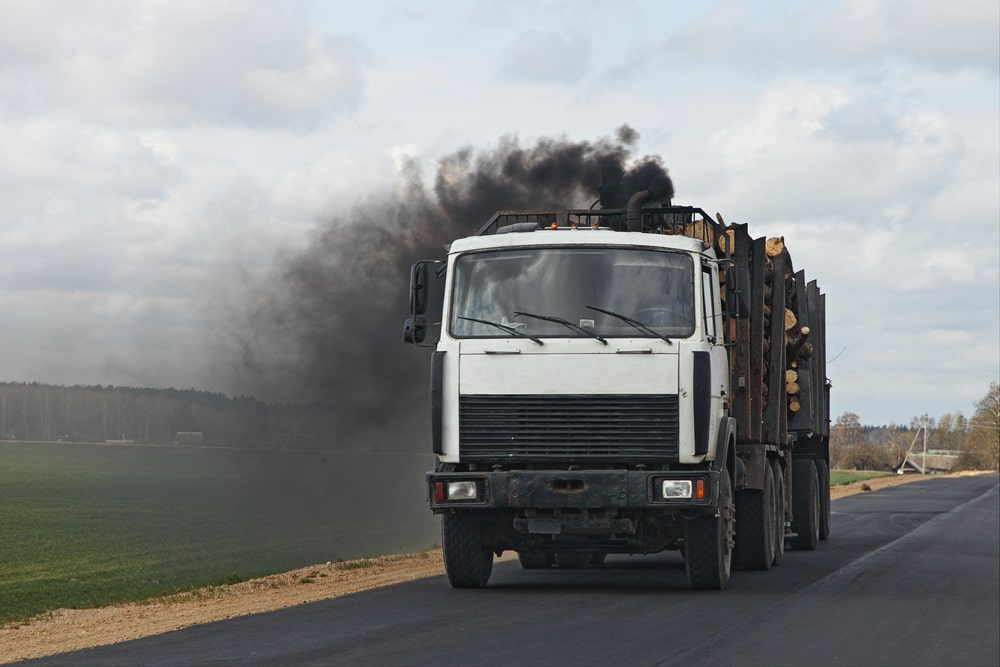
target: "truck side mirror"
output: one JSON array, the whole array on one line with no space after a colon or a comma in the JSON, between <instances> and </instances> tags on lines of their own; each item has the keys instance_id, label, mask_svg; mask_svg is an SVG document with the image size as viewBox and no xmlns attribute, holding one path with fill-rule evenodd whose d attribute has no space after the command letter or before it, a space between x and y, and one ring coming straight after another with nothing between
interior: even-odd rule
<instances>
[{"instance_id":1,"label":"truck side mirror","mask_svg":"<svg viewBox=\"0 0 1000 667\"><path fill-rule=\"evenodd\" d=\"M737 318L746 318L751 316L750 291L750 281L748 267L739 265L729 265L726 270L726 308L730 317Z\"/></svg>"},{"instance_id":2,"label":"truck side mirror","mask_svg":"<svg viewBox=\"0 0 1000 667\"><path fill-rule=\"evenodd\" d=\"M421 261L412 265L410 273L409 300L410 313L414 316L421 315L426 312L428 299L428 271L427 264Z\"/></svg>"},{"instance_id":3,"label":"truck side mirror","mask_svg":"<svg viewBox=\"0 0 1000 667\"><path fill-rule=\"evenodd\" d=\"M425 339L427 331L427 322L424 317L416 316L405 318L404 327L403 338L405 342L417 345L421 344Z\"/></svg>"}]
</instances>

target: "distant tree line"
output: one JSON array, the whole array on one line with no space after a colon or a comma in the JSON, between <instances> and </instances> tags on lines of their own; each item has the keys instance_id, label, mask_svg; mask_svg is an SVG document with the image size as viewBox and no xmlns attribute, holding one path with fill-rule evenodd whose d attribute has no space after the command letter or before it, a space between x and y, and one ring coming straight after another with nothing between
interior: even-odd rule
<instances>
[{"instance_id":1,"label":"distant tree line","mask_svg":"<svg viewBox=\"0 0 1000 667\"><path fill-rule=\"evenodd\" d=\"M115 386L63 386L34 383L0 383L0 440L90 442L126 441L151 444L191 442L177 434L201 433L198 441L206 445L243 447L322 448L351 445L348 439L337 440L337 436L353 429L348 426L358 415L341 413L336 406L325 404L271 404L249 397L194 390L136 388ZM831 466L838 469L897 470L922 425L926 425L929 449L959 452L959 469L997 469L1000 464L1000 385L993 382L970 419L960 412L948 413L936 419L925 414L910 420L909 424L863 425L858 414L845 411L832 427L830 443Z\"/></svg>"},{"instance_id":2,"label":"distant tree line","mask_svg":"<svg viewBox=\"0 0 1000 667\"><path fill-rule=\"evenodd\" d=\"M269 404L246 396L230 397L223 394L196 390L156 389L107 386L58 386L35 383L0 383L0 439L26 441L108 442L119 441L168 445L178 441L178 433L202 433L198 440L207 445L298 448L327 447L343 417L330 405L303 405Z\"/></svg>"},{"instance_id":3,"label":"distant tree line","mask_svg":"<svg viewBox=\"0 0 1000 667\"><path fill-rule=\"evenodd\" d=\"M957 469L998 469L1000 465L1000 385L992 382L986 394L976 405L976 410L972 418L966 418L961 412L947 413L936 419L926 414L912 418L908 425L894 424L878 426L862 425L860 416L848 411L838 417L831 431L830 445L831 467L841 469L876 470L897 470L903 463L906 453L918 435L922 441L921 427L926 428L928 450L945 450L958 453Z\"/></svg>"}]
</instances>

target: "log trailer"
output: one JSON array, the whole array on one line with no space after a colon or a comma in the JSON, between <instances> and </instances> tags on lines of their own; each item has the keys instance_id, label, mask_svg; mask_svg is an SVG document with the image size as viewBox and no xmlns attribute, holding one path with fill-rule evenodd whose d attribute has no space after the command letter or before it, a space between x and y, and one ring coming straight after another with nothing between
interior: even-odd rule
<instances>
[{"instance_id":1,"label":"log trailer","mask_svg":"<svg viewBox=\"0 0 1000 667\"><path fill-rule=\"evenodd\" d=\"M726 225L697 207L649 204L650 191L642 191L619 209L500 211L473 235L447 245L447 260L416 262L410 272L410 316L403 327L406 342L435 347L431 359L431 437L436 466L426 476L430 510L442 516L442 544L448 581L456 588L486 587L496 555L514 549L524 569L579 568L602 563L607 554L644 554L676 549L684 557L689 584L696 589L725 589L733 566L764 571L781 562L785 545L810 551L829 535L829 384L825 372L825 294L794 267L782 239L751 238L745 224Z\"/></svg>"}]
</instances>

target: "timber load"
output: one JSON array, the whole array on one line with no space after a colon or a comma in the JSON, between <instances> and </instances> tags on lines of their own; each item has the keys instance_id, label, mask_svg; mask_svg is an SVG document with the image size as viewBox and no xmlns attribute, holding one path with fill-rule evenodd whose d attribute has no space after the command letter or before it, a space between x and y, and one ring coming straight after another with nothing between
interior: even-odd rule
<instances>
[{"instance_id":1,"label":"timber load","mask_svg":"<svg viewBox=\"0 0 1000 667\"><path fill-rule=\"evenodd\" d=\"M734 391L732 412L744 441L785 445L792 435L829 437L829 411L825 361L825 295L821 293L815 280L807 281L804 270L796 272L783 237L751 238L744 223L727 226L725 241L718 241L720 251L728 244L733 263L747 267L750 276L751 314L749 318L732 322L731 340L735 342L731 352L732 384Z\"/></svg>"}]
</instances>

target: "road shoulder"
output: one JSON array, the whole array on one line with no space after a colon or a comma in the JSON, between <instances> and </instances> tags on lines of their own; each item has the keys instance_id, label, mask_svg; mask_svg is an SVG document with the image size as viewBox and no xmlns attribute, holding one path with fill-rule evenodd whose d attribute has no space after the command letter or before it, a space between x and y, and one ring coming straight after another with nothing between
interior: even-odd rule
<instances>
[{"instance_id":1,"label":"road shoulder","mask_svg":"<svg viewBox=\"0 0 1000 667\"><path fill-rule=\"evenodd\" d=\"M230 585L207 587L190 592L142 602L91 609L59 609L22 623L0 628L0 664L131 640L205 623L280 609L305 603L328 599L412 580L444 574L440 548L422 552L321 564ZM917 475L895 475L832 487L831 497L835 499L928 478ZM503 560L514 558L514 554L506 553Z\"/></svg>"}]
</instances>

